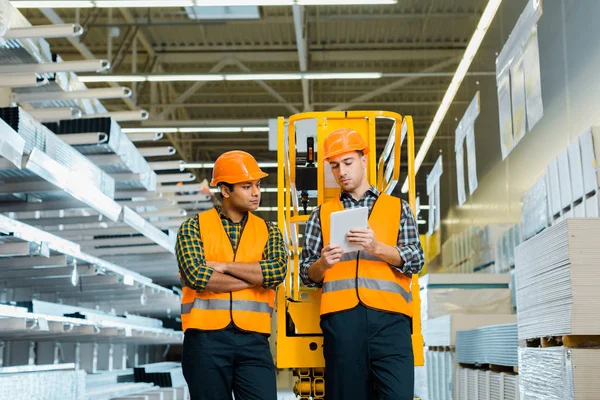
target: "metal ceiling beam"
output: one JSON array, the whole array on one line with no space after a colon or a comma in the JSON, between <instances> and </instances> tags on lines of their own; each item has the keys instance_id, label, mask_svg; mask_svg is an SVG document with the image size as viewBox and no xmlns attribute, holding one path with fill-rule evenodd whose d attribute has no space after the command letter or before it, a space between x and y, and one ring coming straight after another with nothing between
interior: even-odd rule
<instances>
[{"instance_id":1,"label":"metal ceiling beam","mask_svg":"<svg viewBox=\"0 0 600 400\"><path fill-rule=\"evenodd\" d=\"M426 49L436 49L440 48L453 49L465 49L469 41L463 41L441 40L439 41L430 41L422 43L415 41L379 43L370 42L358 43L339 43L335 42L320 44L311 44L311 52L314 50L349 50L362 51L363 49L376 50L386 49L391 50ZM169 51L176 52L228 51L248 51L249 48L257 50L272 51L296 51L296 47L295 43L283 44L262 44L240 45L236 44L182 45L174 45L168 44L157 46L155 50L158 54Z\"/></svg>"},{"instance_id":2,"label":"metal ceiling beam","mask_svg":"<svg viewBox=\"0 0 600 400\"><path fill-rule=\"evenodd\" d=\"M337 61L362 61L367 60L390 61L408 61L445 59L463 54L464 49L417 49L363 50L359 51L339 50L320 50L316 51L311 48L310 55L310 60L315 63ZM224 57L223 52L200 52L196 53L184 52L174 52L168 50L157 54L160 62L168 64L193 64L217 62ZM298 52L288 51L276 51L272 52L266 51L252 52L248 51L226 52L244 63L251 62L272 63L298 62Z\"/></svg>"},{"instance_id":3,"label":"metal ceiling beam","mask_svg":"<svg viewBox=\"0 0 600 400\"><path fill-rule=\"evenodd\" d=\"M370 100L380 95L399 88L420 78L416 77L406 77L362 95L355 98L351 102L344 103L330 109L329 111L344 110L352 106L352 102L361 102ZM454 57L450 59L436 64L421 71L422 73L426 73L439 71L456 64L460 61L460 57Z\"/></svg>"},{"instance_id":4,"label":"metal ceiling beam","mask_svg":"<svg viewBox=\"0 0 600 400\"><path fill-rule=\"evenodd\" d=\"M155 50L152 44L148 39L143 31L140 31L137 36L140 43L144 48L148 54L150 58L154 58L156 54ZM177 141L170 134L166 134L166 136L171 142L179 154L186 160L187 153L181 147ZM125 20L129 23L133 23L135 19L131 13L128 8L119 8L121 14ZM173 87L171 83L166 83L171 89L173 93L177 96L177 94ZM189 118L189 115L187 115L187 110L183 109L182 111L187 118ZM160 70L162 68L159 63ZM162 70L158 72L163 72Z\"/></svg>"},{"instance_id":5,"label":"metal ceiling beam","mask_svg":"<svg viewBox=\"0 0 600 400\"><path fill-rule=\"evenodd\" d=\"M311 47L310 54L310 60L315 63L338 61L352 61L361 62L365 60L395 61L439 60L459 56L464 52L464 48L456 49L397 49L381 50L363 49L359 51L353 50L315 50ZM298 59L298 51L250 51L246 49L238 51L204 51L194 52L165 50L156 53L157 61L162 64L213 64L228 56L234 57L244 63L258 62L263 63L296 63ZM127 54L123 63L131 64L132 55Z\"/></svg>"},{"instance_id":6,"label":"metal ceiling beam","mask_svg":"<svg viewBox=\"0 0 600 400\"><path fill-rule=\"evenodd\" d=\"M293 18L296 41L300 71L303 72L307 72L308 68L308 42L307 38L308 34L307 31L308 27L305 23L304 16L304 7L300 5L293 5L292 8L293 14ZM306 79L302 79L301 83L303 99L303 111L311 111L309 89L309 83Z\"/></svg>"},{"instance_id":7,"label":"metal ceiling beam","mask_svg":"<svg viewBox=\"0 0 600 400\"><path fill-rule=\"evenodd\" d=\"M183 93L178 96L167 108L161 111L156 117L158 119L162 119L166 118L173 109L179 104L184 103L208 82L204 82L200 81L195 83L188 89ZM215 65L210 69L209 73L216 73L220 71L227 65L231 64L232 60L229 58L221 58L216 65Z\"/></svg>"},{"instance_id":8,"label":"metal ceiling beam","mask_svg":"<svg viewBox=\"0 0 600 400\"><path fill-rule=\"evenodd\" d=\"M276 92L270 85L263 81L255 81L276 99L291 112L295 114L301 112L296 108L288 103L289 102ZM240 61L234 58L233 62L243 71L247 73L251 73L251 70Z\"/></svg>"},{"instance_id":9,"label":"metal ceiling beam","mask_svg":"<svg viewBox=\"0 0 600 400\"><path fill-rule=\"evenodd\" d=\"M158 108L170 107L201 108L218 108L241 107L245 108L250 107L276 107L281 105L280 103L264 102L240 102L234 103L228 102L230 103L174 103L166 104L162 103L158 104L152 104ZM350 105L370 105L399 106L406 107L419 106L439 106L440 101L384 101L365 101L361 102L351 102ZM339 101L326 101L324 102L313 102L311 105L325 107L339 104ZM455 100L452 104L460 105L469 104L468 101ZM291 105L298 106L302 106L302 103L290 103ZM139 106L150 107L151 104L142 104Z\"/></svg>"},{"instance_id":10,"label":"metal ceiling beam","mask_svg":"<svg viewBox=\"0 0 600 400\"><path fill-rule=\"evenodd\" d=\"M320 23L346 21L393 21L428 18L443 19L449 18L454 19L464 18L478 20L481 16L481 12L476 11L472 12L455 11L426 13L422 12L395 12L389 13L375 12L371 14L360 12L362 13L345 14L338 11L329 15L323 15L321 12L318 16L311 14L306 16L306 23ZM125 27L136 25L147 27L156 26L193 26L214 24L214 21L206 21L185 19L175 20L171 18L163 18L159 15L153 14L151 18L141 19L132 22L128 21L124 23L120 22L109 22L103 21L89 25L96 28L119 27ZM266 16L260 19L239 20L229 21L233 24L240 25L246 25L259 24L263 25L274 24L291 24L293 20L292 16L283 16Z\"/></svg>"}]
</instances>

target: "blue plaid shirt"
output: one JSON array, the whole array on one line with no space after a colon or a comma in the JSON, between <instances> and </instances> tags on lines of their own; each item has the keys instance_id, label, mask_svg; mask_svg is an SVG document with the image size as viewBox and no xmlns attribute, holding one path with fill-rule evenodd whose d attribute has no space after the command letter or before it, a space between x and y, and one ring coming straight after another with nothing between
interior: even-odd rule
<instances>
[{"instance_id":1,"label":"blue plaid shirt","mask_svg":"<svg viewBox=\"0 0 600 400\"><path fill-rule=\"evenodd\" d=\"M401 267L390 266L410 277L414 274L418 274L422 269L424 262L424 256L422 247L419 239L418 228L414 215L409 205L406 201L402 200L402 211L396 248L404 262ZM314 282L308 277L308 270L311 265L317 261L320 257L323 246L323 240L320 222L320 207L316 207L312 212L305 229L305 240L302 252L302 258L300 264L300 276L305 286L310 287L319 287L323 284ZM355 200L349 193L341 192L340 199L344 209L363 207L368 207L370 211L381 193L372 186L359 201Z\"/></svg>"}]
</instances>

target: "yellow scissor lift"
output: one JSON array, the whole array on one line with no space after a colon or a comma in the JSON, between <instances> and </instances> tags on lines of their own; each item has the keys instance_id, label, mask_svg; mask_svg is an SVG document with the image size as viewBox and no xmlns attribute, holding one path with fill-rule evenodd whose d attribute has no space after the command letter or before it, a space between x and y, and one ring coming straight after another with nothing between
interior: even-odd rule
<instances>
[{"instance_id":1,"label":"yellow scissor lift","mask_svg":"<svg viewBox=\"0 0 600 400\"><path fill-rule=\"evenodd\" d=\"M326 135L335 129L343 127L351 128L362 134L371 151L368 155L367 175L370 183L382 192L391 193L399 180L401 168L400 161L403 141L407 140L408 158L407 173L409 185L409 204L416 214L416 205L414 155L414 133L412 117L384 111L334 111L330 112L310 112L291 115L286 126L284 117L278 118L278 224L283 232L290 254L288 273L284 282L277 292L275 325L276 332L275 355L277 368L283 369L292 368L297 379L294 390L301 400L322 399L325 394L324 358L322 351L323 339L320 327L319 307L321 293L319 289L307 288L302 285L299 275L299 263L301 252L299 233L299 225L307 223L308 215L302 215L298 203L296 138L295 123L302 120L316 120L317 127L315 148L317 157L313 162L316 173L317 205L339 194L339 187L327 179L328 167L324 165L321 149ZM422 366L424 362L420 314L420 296L418 278L415 274L412 281L412 292L414 309L412 338L415 366ZM394 124L383 152L376 161L376 123L378 119L392 120Z\"/></svg>"}]
</instances>

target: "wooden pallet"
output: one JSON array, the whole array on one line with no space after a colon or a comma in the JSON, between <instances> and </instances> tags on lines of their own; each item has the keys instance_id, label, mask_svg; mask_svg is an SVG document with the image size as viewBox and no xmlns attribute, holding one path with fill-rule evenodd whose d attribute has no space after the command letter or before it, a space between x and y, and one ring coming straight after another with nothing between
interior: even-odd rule
<instances>
[{"instance_id":1,"label":"wooden pallet","mask_svg":"<svg viewBox=\"0 0 600 400\"><path fill-rule=\"evenodd\" d=\"M488 370L499 373L505 373L514 374L518 373L518 367L506 366L497 365L493 364L472 364L458 363L461 367L469 369L474 369L487 371Z\"/></svg>"},{"instance_id":2,"label":"wooden pallet","mask_svg":"<svg viewBox=\"0 0 600 400\"><path fill-rule=\"evenodd\" d=\"M454 346L428 346L428 349L431 351L449 351L454 352L455 350Z\"/></svg>"},{"instance_id":3,"label":"wooden pallet","mask_svg":"<svg viewBox=\"0 0 600 400\"><path fill-rule=\"evenodd\" d=\"M600 335L565 335L561 336L549 336L538 338L525 340L525 347L539 347L543 348L561 346L572 348L600 348Z\"/></svg>"}]
</instances>

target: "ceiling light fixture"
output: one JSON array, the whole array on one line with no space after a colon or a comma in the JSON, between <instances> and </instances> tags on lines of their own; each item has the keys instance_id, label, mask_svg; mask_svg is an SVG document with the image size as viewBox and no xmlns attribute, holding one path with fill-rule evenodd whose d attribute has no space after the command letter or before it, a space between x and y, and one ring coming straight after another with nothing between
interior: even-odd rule
<instances>
[{"instance_id":1,"label":"ceiling light fixture","mask_svg":"<svg viewBox=\"0 0 600 400\"><path fill-rule=\"evenodd\" d=\"M309 80L338 79L378 79L384 76L381 72L322 72L292 73L263 73L257 74L249 73L227 74L117 74L79 75L79 81L86 83L111 83L140 82L171 82L184 81L188 82L235 81L254 81L277 80L283 81L304 79Z\"/></svg>"},{"instance_id":2,"label":"ceiling light fixture","mask_svg":"<svg viewBox=\"0 0 600 400\"><path fill-rule=\"evenodd\" d=\"M489 0L473 35L460 62L449 86L435 115L423 142L415 158L415 174L418 172L444 118L473 60L490 25L502 1L503 0ZM408 192L408 179L406 179L402 187L402 193Z\"/></svg>"},{"instance_id":3,"label":"ceiling light fixture","mask_svg":"<svg viewBox=\"0 0 600 400\"><path fill-rule=\"evenodd\" d=\"M181 168L190 169L210 169L214 168L214 163L203 163L201 162L195 163L191 162L193 163L184 163ZM278 167L278 163L276 162L258 162L258 166L261 168L276 168Z\"/></svg>"},{"instance_id":4,"label":"ceiling light fixture","mask_svg":"<svg viewBox=\"0 0 600 400\"><path fill-rule=\"evenodd\" d=\"M304 5L363 5L386 4L396 4L398 0L221 0L116 0L12 0L12 5L17 8L119 8L123 7L132 8L167 7L180 7L195 6L199 7L212 6L281 6Z\"/></svg>"},{"instance_id":5,"label":"ceiling light fixture","mask_svg":"<svg viewBox=\"0 0 600 400\"><path fill-rule=\"evenodd\" d=\"M269 127L138 127L136 128L123 128L120 130L124 133L153 133L157 132L168 133L229 133L269 132Z\"/></svg>"}]
</instances>

